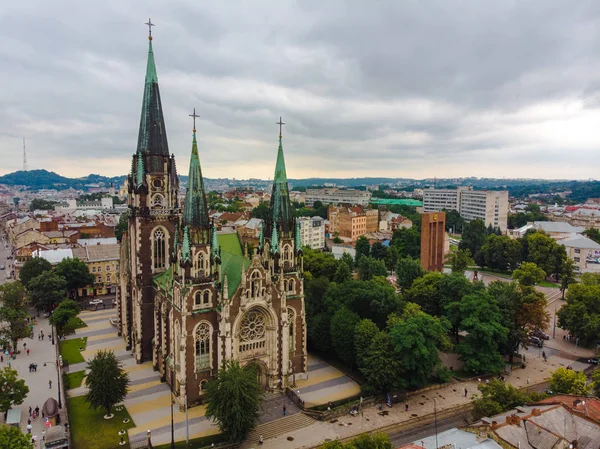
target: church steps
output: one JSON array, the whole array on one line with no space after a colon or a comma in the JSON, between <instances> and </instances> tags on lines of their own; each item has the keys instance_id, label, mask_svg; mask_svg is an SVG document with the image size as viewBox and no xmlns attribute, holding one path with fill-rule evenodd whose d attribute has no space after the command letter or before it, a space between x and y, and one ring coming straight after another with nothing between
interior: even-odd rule
<instances>
[{"instance_id":1,"label":"church steps","mask_svg":"<svg viewBox=\"0 0 600 449\"><path fill-rule=\"evenodd\" d=\"M263 424L257 426L247 437L240 447L241 449L245 449L256 446L261 434L264 440L277 437L306 427L314 423L314 419L302 413L296 413L296 414Z\"/></svg>"}]
</instances>

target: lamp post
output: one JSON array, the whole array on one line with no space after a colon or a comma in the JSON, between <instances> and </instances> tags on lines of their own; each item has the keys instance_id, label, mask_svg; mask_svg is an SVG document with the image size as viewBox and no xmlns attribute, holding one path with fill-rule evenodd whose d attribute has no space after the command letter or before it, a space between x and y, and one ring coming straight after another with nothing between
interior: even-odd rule
<instances>
[{"instance_id":1,"label":"lamp post","mask_svg":"<svg viewBox=\"0 0 600 449\"><path fill-rule=\"evenodd\" d=\"M435 431L436 445L436 449L438 449L439 445L438 444L438 438L437 419L437 399L435 398L433 398L434 404L434 415Z\"/></svg>"},{"instance_id":2,"label":"lamp post","mask_svg":"<svg viewBox=\"0 0 600 449\"><path fill-rule=\"evenodd\" d=\"M173 389L174 373L174 369L172 369L171 372L171 383L170 387L171 397L171 430L171 449L175 449L174 434L174 414L173 407L174 397ZM175 363L173 359L173 368L175 367Z\"/></svg>"},{"instance_id":3,"label":"lamp post","mask_svg":"<svg viewBox=\"0 0 600 449\"><path fill-rule=\"evenodd\" d=\"M61 395L60 378L60 368L58 362L55 362L49 361L47 362L43 362L45 367L47 363L51 363L55 365L57 371L57 375L58 395L58 405L60 410L62 407Z\"/></svg>"}]
</instances>

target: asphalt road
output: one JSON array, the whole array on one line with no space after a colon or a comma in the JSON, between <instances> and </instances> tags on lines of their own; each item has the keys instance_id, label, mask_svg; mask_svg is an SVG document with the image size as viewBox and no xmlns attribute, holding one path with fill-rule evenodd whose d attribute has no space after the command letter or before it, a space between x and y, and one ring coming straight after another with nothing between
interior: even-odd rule
<instances>
[{"instance_id":1,"label":"asphalt road","mask_svg":"<svg viewBox=\"0 0 600 449\"><path fill-rule=\"evenodd\" d=\"M393 447L397 447L414 442L419 442L419 440L426 438L435 434L436 427L435 422L432 422L415 428L404 431L388 433L391 442ZM463 412L455 416L448 417L437 422L437 429L438 433L457 427L463 426L467 424L465 413Z\"/></svg>"},{"instance_id":2,"label":"asphalt road","mask_svg":"<svg viewBox=\"0 0 600 449\"><path fill-rule=\"evenodd\" d=\"M6 259L11 253L4 237L0 237L0 265L4 265L5 269L0 271L0 284L4 283L11 280L8 276L9 276L13 268L13 260Z\"/></svg>"}]
</instances>

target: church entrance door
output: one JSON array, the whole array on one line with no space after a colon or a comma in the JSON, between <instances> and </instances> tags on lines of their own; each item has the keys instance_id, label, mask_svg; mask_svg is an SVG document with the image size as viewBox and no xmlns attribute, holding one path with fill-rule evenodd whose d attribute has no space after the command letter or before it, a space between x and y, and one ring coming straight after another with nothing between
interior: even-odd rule
<instances>
[{"instance_id":1,"label":"church entrance door","mask_svg":"<svg viewBox=\"0 0 600 449\"><path fill-rule=\"evenodd\" d=\"M245 367L245 369L254 371L256 375L259 386L265 389L268 389L266 369L263 363L257 362L249 362Z\"/></svg>"}]
</instances>

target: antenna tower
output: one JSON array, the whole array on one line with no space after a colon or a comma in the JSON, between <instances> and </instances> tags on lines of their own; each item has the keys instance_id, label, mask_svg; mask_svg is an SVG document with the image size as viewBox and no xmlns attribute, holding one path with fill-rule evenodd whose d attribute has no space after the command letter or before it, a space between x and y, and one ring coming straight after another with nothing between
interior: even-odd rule
<instances>
[{"instance_id":1,"label":"antenna tower","mask_svg":"<svg viewBox=\"0 0 600 449\"><path fill-rule=\"evenodd\" d=\"M23 171L28 171L27 160L26 151L25 138L23 138Z\"/></svg>"}]
</instances>

